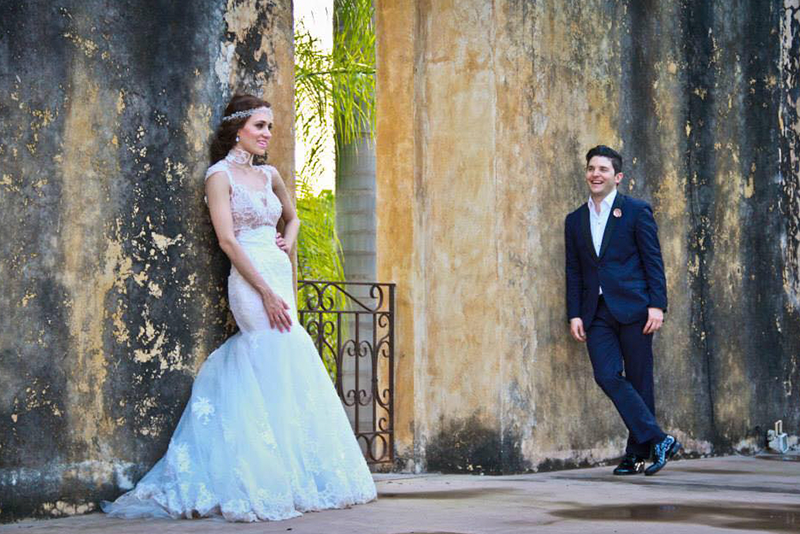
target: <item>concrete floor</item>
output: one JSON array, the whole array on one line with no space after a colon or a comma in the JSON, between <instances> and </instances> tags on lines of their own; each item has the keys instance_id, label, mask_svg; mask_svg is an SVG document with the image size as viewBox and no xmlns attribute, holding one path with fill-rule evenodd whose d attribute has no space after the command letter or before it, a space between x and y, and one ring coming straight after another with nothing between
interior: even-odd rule
<instances>
[{"instance_id":1,"label":"concrete floor","mask_svg":"<svg viewBox=\"0 0 800 534\"><path fill-rule=\"evenodd\" d=\"M115 520L98 513L83 516L48 520L35 520L0 526L0 532L29 533L204 533L208 532L320 534L358 533L395 534L593 533L623 533L658 532L685 533L800 532L800 455L764 455L755 457L729 457L674 461L655 477L613 477L609 467L498 477L459 475L376 475L379 491L379 501L349 509L309 513L299 518L275 523L233 524L218 520Z\"/></svg>"}]
</instances>

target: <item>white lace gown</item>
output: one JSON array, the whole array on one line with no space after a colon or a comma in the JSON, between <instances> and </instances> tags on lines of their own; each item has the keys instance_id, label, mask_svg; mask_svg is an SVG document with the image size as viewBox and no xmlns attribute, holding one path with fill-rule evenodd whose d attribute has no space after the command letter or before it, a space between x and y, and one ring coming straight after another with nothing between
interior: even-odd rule
<instances>
[{"instance_id":1,"label":"white lace gown","mask_svg":"<svg viewBox=\"0 0 800 534\"><path fill-rule=\"evenodd\" d=\"M236 237L266 282L290 305L293 324L289 333L270 328L260 296L233 266L228 281L229 303L240 330L208 357L194 382L191 397L172 437L166 454L131 490L114 501L101 503L104 511L114 517L192 517L221 516L230 521L280 520L300 516L301 512L344 507L376 499L375 485L336 392L309 336L297 321L291 264L288 256L275 245L276 225L283 209L271 186L271 167L259 167L268 179L264 190L253 190L235 180L225 159L210 167L205 177L222 170L231 183L231 206Z\"/></svg>"}]
</instances>

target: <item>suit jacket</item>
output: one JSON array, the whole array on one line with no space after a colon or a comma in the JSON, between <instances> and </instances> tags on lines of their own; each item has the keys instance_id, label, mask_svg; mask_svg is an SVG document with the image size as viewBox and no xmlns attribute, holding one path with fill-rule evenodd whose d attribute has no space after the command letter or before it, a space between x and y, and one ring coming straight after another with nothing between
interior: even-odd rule
<instances>
[{"instance_id":1,"label":"suit jacket","mask_svg":"<svg viewBox=\"0 0 800 534\"><path fill-rule=\"evenodd\" d=\"M588 329L595 315L601 285L606 304L614 317L622 324L630 324L646 318L648 306L667 310L666 282L656 223L650 205L644 201L617 193L603 236L599 256L596 252L592 240L588 205L585 203L566 217L565 229L567 313L569 319L579 317L583 320L584 328Z\"/></svg>"}]
</instances>

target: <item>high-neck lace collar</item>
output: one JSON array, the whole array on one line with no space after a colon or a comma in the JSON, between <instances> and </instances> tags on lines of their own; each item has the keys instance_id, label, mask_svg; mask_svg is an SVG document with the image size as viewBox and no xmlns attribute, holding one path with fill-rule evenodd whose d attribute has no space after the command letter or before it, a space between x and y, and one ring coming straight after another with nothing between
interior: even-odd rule
<instances>
[{"instance_id":1,"label":"high-neck lace collar","mask_svg":"<svg viewBox=\"0 0 800 534\"><path fill-rule=\"evenodd\" d=\"M228 153L225 158L226 162L242 165L252 165L253 158L253 154L243 149L237 147L233 147Z\"/></svg>"}]
</instances>

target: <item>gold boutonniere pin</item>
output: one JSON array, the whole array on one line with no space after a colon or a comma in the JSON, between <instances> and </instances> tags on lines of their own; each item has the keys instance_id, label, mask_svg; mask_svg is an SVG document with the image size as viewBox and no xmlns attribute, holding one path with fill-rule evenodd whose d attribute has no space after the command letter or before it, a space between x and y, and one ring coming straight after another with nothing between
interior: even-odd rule
<instances>
[{"instance_id":1,"label":"gold boutonniere pin","mask_svg":"<svg viewBox=\"0 0 800 534\"><path fill-rule=\"evenodd\" d=\"M619 208L617 208L613 210L613 216L617 218L620 218L622 215L622 210Z\"/></svg>"}]
</instances>

